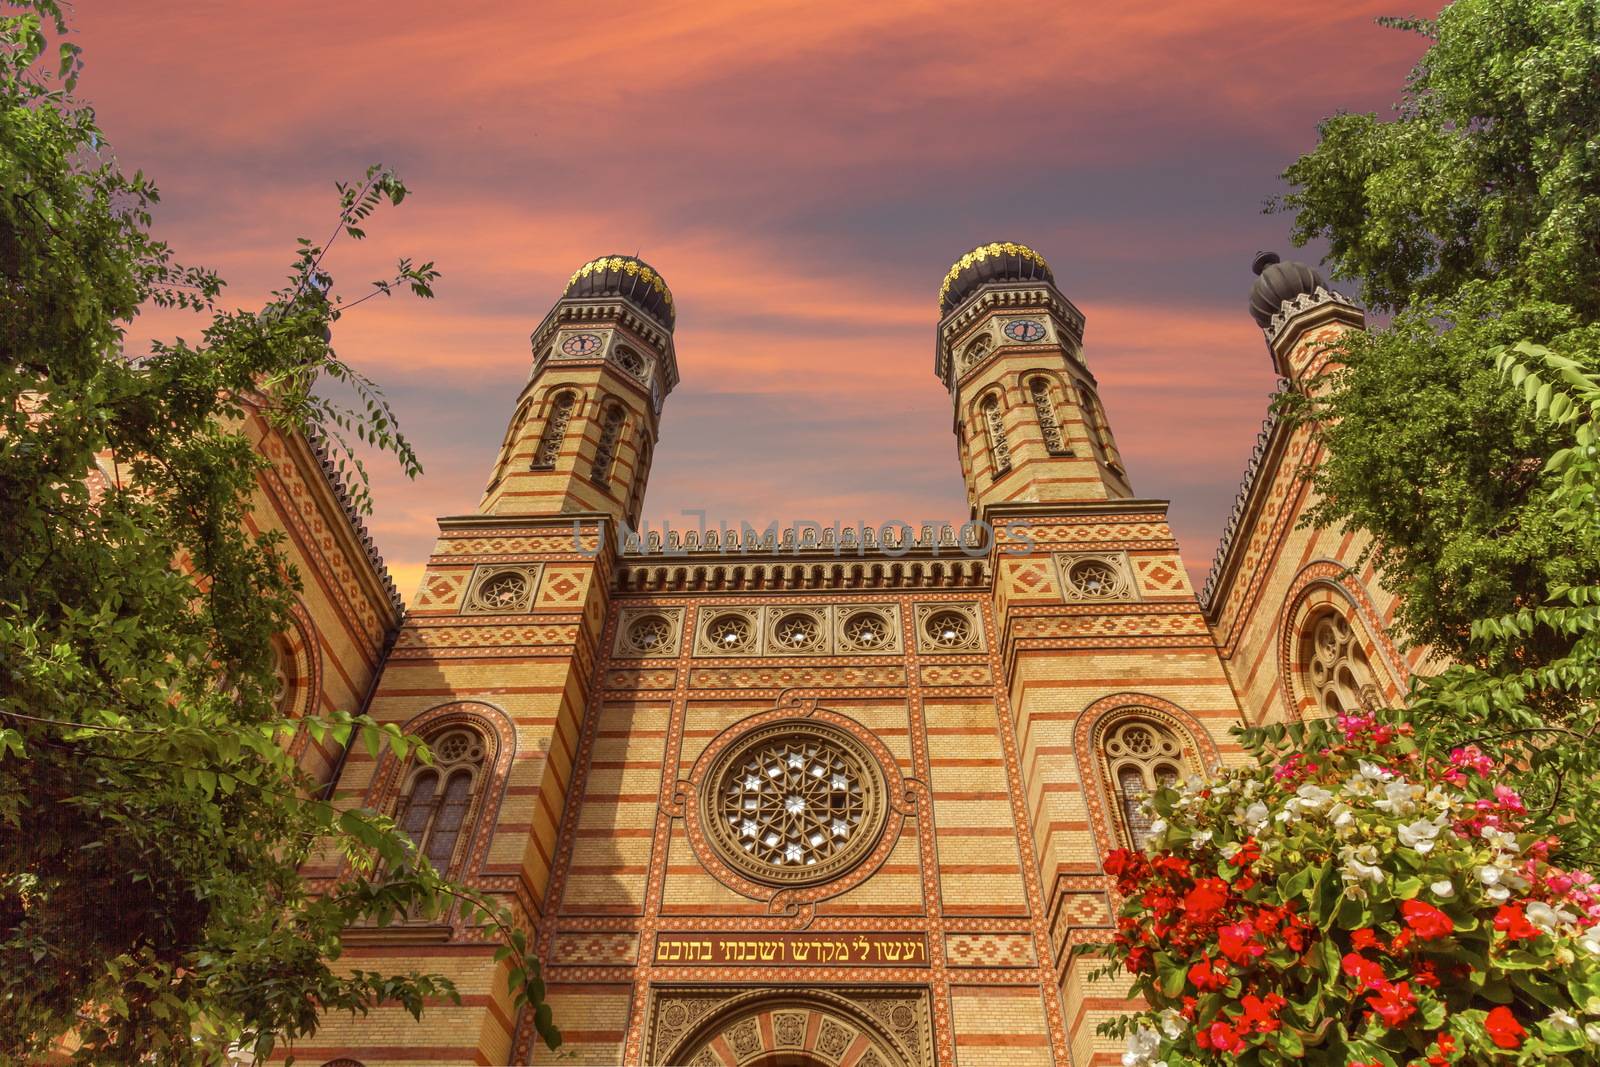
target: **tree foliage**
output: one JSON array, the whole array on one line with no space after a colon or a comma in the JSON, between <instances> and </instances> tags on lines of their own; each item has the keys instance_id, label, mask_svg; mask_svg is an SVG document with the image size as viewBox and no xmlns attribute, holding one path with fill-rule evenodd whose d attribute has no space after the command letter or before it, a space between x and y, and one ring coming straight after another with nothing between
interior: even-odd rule
<instances>
[{"instance_id":1,"label":"tree foliage","mask_svg":"<svg viewBox=\"0 0 1600 1067\"><path fill-rule=\"evenodd\" d=\"M1342 114L1323 122L1318 146L1286 170L1292 188L1279 206L1295 213L1295 240L1327 239L1333 274L1358 282L1368 307L1393 314L1387 325L1337 341L1327 377L1279 400L1292 416L1306 419L1322 448L1308 524L1367 531L1379 581L1400 598L1396 627L1404 642L1427 646L1456 666L1420 684L1408 699L1418 723L1460 739L1480 737L1496 759L1517 768L1538 828L1559 833L1578 863L1600 864L1600 762L1594 752L1597 649L1591 638L1593 589L1600 585L1600 545L1592 502L1593 457L1580 442L1593 434L1594 373L1600 366L1600 10L1594 0L1457 0L1431 21L1395 23L1430 38L1393 118Z\"/></svg>"},{"instance_id":2,"label":"tree foliage","mask_svg":"<svg viewBox=\"0 0 1600 1067\"><path fill-rule=\"evenodd\" d=\"M262 313L216 308L222 282L213 272L183 266L149 232L156 187L117 168L91 110L71 95L81 59L71 44L46 52L67 30L53 1L0 8L0 494L5 520L0 526L0 1058L30 1062L68 1034L82 1062L212 1062L231 1047L265 1052L314 1030L325 1014L396 1003L417 1015L429 999L455 995L441 976L349 970L338 960L346 928L459 908L468 921L496 926L516 1003L531 1005L550 1047L558 1043L527 934L495 903L443 880L385 817L331 806L286 752L295 730L429 760L394 728L345 712L322 720L286 721L273 700L272 638L286 629L298 581L279 537L248 532L249 497L265 464L245 428L246 411L260 411L279 432L324 435L364 498L365 478L351 447L365 443L396 455L409 474L418 466L379 391L329 348L330 328L346 310L324 260L333 238L357 239L379 205L401 203L406 187L383 166L338 189L338 225L328 242L300 242L286 283ZM133 359L122 351L127 326L145 305L193 309L205 319L199 342L163 342ZM348 876L322 892L310 891L300 864L318 850L346 856ZM405 260L367 295L403 290L431 297L434 267ZM331 382L355 402L329 400Z\"/></svg>"}]
</instances>

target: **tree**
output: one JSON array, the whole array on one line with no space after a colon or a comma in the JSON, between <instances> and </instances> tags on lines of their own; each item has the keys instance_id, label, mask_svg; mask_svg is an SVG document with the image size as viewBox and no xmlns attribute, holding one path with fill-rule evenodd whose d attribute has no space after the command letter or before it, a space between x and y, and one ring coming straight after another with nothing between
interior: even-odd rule
<instances>
[{"instance_id":1,"label":"tree","mask_svg":"<svg viewBox=\"0 0 1600 1067\"><path fill-rule=\"evenodd\" d=\"M1393 316L1387 325L1337 342L1333 369L1308 392L1279 399L1290 415L1307 420L1324 451L1312 478L1319 497L1305 522L1367 531L1380 583L1400 596L1396 627L1406 643L1428 646L1457 666L1420 684L1408 700L1419 725L1478 742L1518 775L1538 830L1560 833L1575 863L1600 865L1600 764L1596 760L1595 657L1585 592L1600 583L1600 545L1592 513L1574 509L1573 468L1556 463L1589 428L1588 399L1600 353L1600 13L1593 0L1457 0L1432 21L1390 20L1431 39L1392 121L1343 113L1321 124L1319 144L1284 172L1293 189L1277 205L1295 214L1294 240L1327 239L1332 273L1357 282L1368 307Z\"/></svg>"},{"instance_id":2,"label":"tree","mask_svg":"<svg viewBox=\"0 0 1600 1067\"><path fill-rule=\"evenodd\" d=\"M302 722L284 721L272 701L271 639L285 630L297 579L276 538L247 533L248 497L264 464L240 426L247 405L261 410L280 431L328 436L364 499L365 476L349 447L360 441L395 454L411 475L418 464L377 389L329 348L330 327L347 309L324 263L327 245L301 241L287 282L263 313L218 310L222 282L212 272L180 266L149 231L156 187L116 168L91 110L70 95L81 63L74 45L58 46L59 70L46 70L47 36L67 33L54 0L41 0L0 11L0 459L0 944L0 1059L33 1060L68 1033L82 1062L211 1062L232 1047L268 1054L277 1043L313 1032L325 1013L399 1002L416 1015L429 997L454 995L448 980L423 973L346 972L337 961L344 929L458 905L504 937L501 957L518 1003L531 1005L548 1045L559 1043L527 937L498 906L441 878L385 817L326 804L285 750L295 729L412 752L398 729L348 714ZM207 317L200 343L162 342L134 360L123 352L124 329L145 304L191 308ZM338 238L361 239L366 218L383 203L400 204L407 190L389 169L372 167L360 182L339 186ZM353 860L349 877L314 895L298 874L301 861L318 848L338 848ZM437 271L405 260L369 296L401 289L428 298ZM328 399L330 382L355 397L354 406ZM104 456L108 478L89 477Z\"/></svg>"}]
</instances>

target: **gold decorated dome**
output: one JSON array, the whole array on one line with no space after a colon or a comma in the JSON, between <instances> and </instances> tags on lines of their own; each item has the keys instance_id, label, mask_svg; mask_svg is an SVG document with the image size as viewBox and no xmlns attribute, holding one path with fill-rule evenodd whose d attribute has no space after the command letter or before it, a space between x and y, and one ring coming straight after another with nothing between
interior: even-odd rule
<instances>
[{"instance_id":1,"label":"gold decorated dome","mask_svg":"<svg viewBox=\"0 0 1600 1067\"><path fill-rule=\"evenodd\" d=\"M958 306L980 286L992 282L1025 281L1043 281L1053 283L1053 273L1042 255L1025 245L1011 242L996 242L978 246L961 257L953 264L946 276L939 297L940 314L947 314Z\"/></svg>"},{"instance_id":2,"label":"gold decorated dome","mask_svg":"<svg viewBox=\"0 0 1600 1067\"><path fill-rule=\"evenodd\" d=\"M583 265L572 275L562 298L574 298L618 296L628 298L669 330L674 327L675 311L671 292L661 275L637 257L618 255L601 256Z\"/></svg>"}]
</instances>

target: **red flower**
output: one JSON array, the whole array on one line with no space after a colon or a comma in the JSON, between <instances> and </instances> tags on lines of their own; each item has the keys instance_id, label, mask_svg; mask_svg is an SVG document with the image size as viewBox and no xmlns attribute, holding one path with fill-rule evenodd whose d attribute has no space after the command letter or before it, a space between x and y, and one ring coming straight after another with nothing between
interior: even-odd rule
<instances>
[{"instance_id":1,"label":"red flower","mask_svg":"<svg viewBox=\"0 0 1600 1067\"><path fill-rule=\"evenodd\" d=\"M1219 968L1213 960L1205 958L1189 968L1188 975L1189 982L1203 992L1219 991L1227 986L1229 979L1225 969Z\"/></svg>"},{"instance_id":2,"label":"red flower","mask_svg":"<svg viewBox=\"0 0 1600 1067\"><path fill-rule=\"evenodd\" d=\"M1370 950L1379 947L1381 942L1374 930L1367 928L1359 928L1351 932L1351 947L1358 952Z\"/></svg>"},{"instance_id":3,"label":"red flower","mask_svg":"<svg viewBox=\"0 0 1600 1067\"><path fill-rule=\"evenodd\" d=\"M1212 877L1197 881L1194 887L1187 892L1183 899L1183 906L1188 918L1197 925L1211 921L1227 902L1228 897L1227 886L1220 878Z\"/></svg>"},{"instance_id":4,"label":"red flower","mask_svg":"<svg viewBox=\"0 0 1600 1067\"><path fill-rule=\"evenodd\" d=\"M1511 941L1537 938L1541 935L1539 929L1529 922L1520 904L1506 904L1499 908L1494 919L1494 928L1506 934L1506 939Z\"/></svg>"},{"instance_id":5,"label":"red flower","mask_svg":"<svg viewBox=\"0 0 1600 1067\"><path fill-rule=\"evenodd\" d=\"M1497 1047L1509 1049L1519 1047L1526 1032L1507 1006L1497 1006L1489 1012L1484 1026Z\"/></svg>"},{"instance_id":6,"label":"red flower","mask_svg":"<svg viewBox=\"0 0 1600 1067\"><path fill-rule=\"evenodd\" d=\"M1218 931L1219 949L1228 960L1235 964L1246 964L1265 953L1266 948L1254 941L1255 929L1247 923L1237 923L1221 927Z\"/></svg>"},{"instance_id":7,"label":"red flower","mask_svg":"<svg viewBox=\"0 0 1600 1067\"><path fill-rule=\"evenodd\" d=\"M1449 1034L1440 1031L1436 1036L1437 1051L1428 1055L1427 1061L1428 1067L1448 1067L1451 1055L1455 1050L1455 1039Z\"/></svg>"},{"instance_id":8,"label":"red flower","mask_svg":"<svg viewBox=\"0 0 1600 1067\"><path fill-rule=\"evenodd\" d=\"M1368 1006L1389 1027L1399 1026L1416 1011L1414 998L1408 983L1402 982L1393 984L1384 982L1368 994Z\"/></svg>"},{"instance_id":9,"label":"red flower","mask_svg":"<svg viewBox=\"0 0 1600 1067\"><path fill-rule=\"evenodd\" d=\"M1213 1022L1209 1027L1197 1032L1197 1043L1202 1047L1235 1054L1244 1050L1246 1046L1244 1041L1229 1023L1220 1020Z\"/></svg>"},{"instance_id":10,"label":"red flower","mask_svg":"<svg viewBox=\"0 0 1600 1067\"><path fill-rule=\"evenodd\" d=\"M1425 941L1438 939L1454 933L1455 929L1452 919L1444 912L1435 906L1419 900L1406 900L1401 902L1400 909L1405 923L1416 936Z\"/></svg>"},{"instance_id":11,"label":"red flower","mask_svg":"<svg viewBox=\"0 0 1600 1067\"><path fill-rule=\"evenodd\" d=\"M1278 994L1270 993L1264 998L1249 994L1242 997L1240 1003L1244 1012L1239 1018L1239 1028L1241 1033L1257 1032L1263 1034L1273 1032L1281 1028L1282 1022L1277 1013L1286 1005L1286 1000Z\"/></svg>"},{"instance_id":12,"label":"red flower","mask_svg":"<svg viewBox=\"0 0 1600 1067\"><path fill-rule=\"evenodd\" d=\"M1130 866L1134 857L1129 850L1119 849L1113 851L1107 855L1104 865L1106 873L1115 877L1120 877Z\"/></svg>"},{"instance_id":13,"label":"red flower","mask_svg":"<svg viewBox=\"0 0 1600 1067\"><path fill-rule=\"evenodd\" d=\"M1386 975L1381 965L1356 953L1349 953L1343 957L1341 967L1344 974L1355 980L1360 988L1377 988L1386 982Z\"/></svg>"}]
</instances>

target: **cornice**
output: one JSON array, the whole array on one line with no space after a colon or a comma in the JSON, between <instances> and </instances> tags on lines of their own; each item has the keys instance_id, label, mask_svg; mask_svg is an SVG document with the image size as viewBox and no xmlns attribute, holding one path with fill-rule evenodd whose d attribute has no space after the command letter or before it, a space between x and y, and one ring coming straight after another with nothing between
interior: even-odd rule
<instances>
[{"instance_id":1,"label":"cornice","mask_svg":"<svg viewBox=\"0 0 1600 1067\"><path fill-rule=\"evenodd\" d=\"M391 625L397 624L404 614L403 602L384 561L324 441L318 434L284 433L292 448L297 445L305 450L305 457L321 474L321 481L331 495L337 510L343 515L345 532L354 542L355 554L365 558L370 568L370 579L376 587L377 598L388 603L392 613Z\"/></svg>"},{"instance_id":2,"label":"cornice","mask_svg":"<svg viewBox=\"0 0 1600 1067\"><path fill-rule=\"evenodd\" d=\"M548 344L552 335L562 326L583 325L602 325L619 326L660 353L664 372L662 395L669 392L680 382L672 334L665 330L640 308L626 298L618 297L563 298L556 303L530 335L530 345L536 370L542 349Z\"/></svg>"},{"instance_id":3,"label":"cornice","mask_svg":"<svg viewBox=\"0 0 1600 1067\"><path fill-rule=\"evenodd\" d=\"M1269 410L1251 453L1210 570L1197 598L1203 612L1211 622L1216 623L1214 608L1225 602L1227 589L1235 576L1244 539L1242 532L1247 526L1246 518L1256 510L1257 498L1270 482L1270 477L1264 473L1275 468L1289 436L1289 427L1274 410ZM1290 386L1288 380L1279 380L1280 391Z\"/></svg>"}]
</instances>

